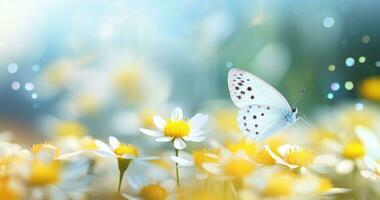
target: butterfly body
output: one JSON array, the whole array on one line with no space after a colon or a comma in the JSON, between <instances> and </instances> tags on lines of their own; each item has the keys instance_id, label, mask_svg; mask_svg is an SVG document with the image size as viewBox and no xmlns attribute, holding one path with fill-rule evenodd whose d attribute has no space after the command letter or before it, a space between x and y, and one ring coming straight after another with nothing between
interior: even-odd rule
<instances>
[{"instance_id":1,"label":"butterfly body","mask_svg":"<svg viewBox=\"0 0 380 200\"><path fill-rule=\"evenodd\" d=\"M287 127L292 124L297 120L297 112L296 108L291 108L286 99L274 88L264 81L248 72L235 68L230 70L228 77L228 85L231 98L235 105L240 108L237 119L238 121L239 127L243 133L249 137L257 140L265 138L282 129Z\"/></svg>"}]
</instances>

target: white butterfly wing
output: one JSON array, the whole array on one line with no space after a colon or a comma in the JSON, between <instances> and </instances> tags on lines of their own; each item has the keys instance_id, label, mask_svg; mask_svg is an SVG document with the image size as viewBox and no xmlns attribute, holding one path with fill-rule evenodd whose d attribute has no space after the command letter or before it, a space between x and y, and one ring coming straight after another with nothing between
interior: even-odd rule
<instances>
[{"instance_id":1,"label":"white butterfly wing","mask_svg":"<svg viewBox=\"0 0 380 200\"><path fill-rule=\"evenodd\" d=\"M228 78L228 85L230 93L231 98L234 103L237 107L242 108L245 106L254 104L261 105L267 105L274 106L282 110L291 110L290 106L286 99L274 88L270 85L264 81L248 72L242 70L240 69L234 68L229 71Z\"/></svg>"},{"instance_id":2,"label":"white butterfly wing","mask_svg":"<svg viewBox=\"0 0 380 200\"><path fill-rule=\"evenodd\" d=\"M258 140L265 138L289 125L289 124L284 117L284 112L279 108L267 105L258 105L248 105L241 108L238 114L238 123L241 130L246 136L253 139Z\"/></svg>"}]
</instances>

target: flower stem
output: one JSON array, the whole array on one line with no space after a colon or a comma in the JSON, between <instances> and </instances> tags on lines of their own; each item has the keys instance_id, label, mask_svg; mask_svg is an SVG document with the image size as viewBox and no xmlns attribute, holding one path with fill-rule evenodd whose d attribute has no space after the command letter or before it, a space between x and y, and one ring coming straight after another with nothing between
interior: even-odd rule
<instances>
[{"instance_id":1,"label":"flower stem","mask_svg":"<svg viewBox=\"0 0 380 200\"><path fill-rule=\"evenodd\" d=\"M131 161L132 160L128 159L118 158L118 163L119 173L120 171L119 175L118 192L116 193L120 194L120 191L121 187L124 174L126 171Z\"/></svg>"},{"instance_id":2,"label":"flower stem","mask_svg":"<svg viewBox=\"0 0 380 200\"><path fill-rule=\"evenodd\" d=\"M177 161L176 164L176 175L177 187L180 187L179 170ZM175 156L179 157L178 156L179 154L179 150L177 149L175 149Z\"/></svg>"}]
</instances>

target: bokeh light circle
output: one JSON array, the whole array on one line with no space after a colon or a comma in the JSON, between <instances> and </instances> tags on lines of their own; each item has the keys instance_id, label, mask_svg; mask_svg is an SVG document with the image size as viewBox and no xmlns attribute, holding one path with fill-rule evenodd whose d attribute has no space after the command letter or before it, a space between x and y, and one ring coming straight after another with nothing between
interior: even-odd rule
<instances>
[{"instance_id":1,"label":"bokeh light circle","mask_svg":"<svg viewBox=\"0 0 380 200\"><path fill-rule=\"evenodd\" d=\"M332 72L335 71L336 67L335 65L331 64L328 66L328 70Z\"/></svg>"},{"instance_id":2,"label":"bokeh light circle","mask_svg":"<svg viewBox=\"0 0 380 200\"><path fill-rule=\"evenodd\" d=\"M348 90L352 90L354 87L354 85L352 81L349 81L345 82L345 89Z\"/></svg>"},{"instance_id":3,"label":"bokeh light circle","mask_svg":"<svg viewBox=\"0 0 380 200\"><path fill-rule=\"evenodd\" d=\"M376 61L375 64L376 67L380 67L380 61Z\"/></svg>"},{"instance_id":4,"label":"bokeh light circle","mask_svg":"<svg viewBox=\"0 0 380 200\"><path fill-rule=\"evenodd\" d=\"M333 99L334 97L335 96L331 93L328 93L327 96L328 99Z\"/></svg>"},{"instance_id":5,"label":"bokeh light circle","mask_svg":"<svg viewBox=\"0 0 380 200\"><path fill-rule=\"evenodd\" d=\"M20 82L16 81L15 81L11 83L11 88L14 90L19 90L21 86Z\"/></svg>"},{"instance_id":6,"label":"bokeh light circle","mask_svg":"<svg viewBox=\"0 0 380 200\"><path fill-rule=\"evenodd\" d=\"M366 61L366 57L362 56L360 56L358 60L360 64L361 63L364 63Z\"/></svg>"},{"instance_id":7,"label":"bokeh light circle","mask_svg":"<svg viewBox=\"0 0 380 200\"><path fill-rule=\"evenodd\" d=\"M327 28L330 28L334 26L335 22L334 18L329 16L330 17L325 17L323 20L323 26Z\"/></svg>"},{"instance_id":8,"label":"bokeh light circle","mask_svg":"<svg viewBox=\"0 0 380 200\"><path fill-rule=\"evenodd\" d=\"M362 43L366 44L370 42L370 36L368 35L363 35L361 39Z\"/></svg>"},{"instance_id":9,"label":"bokeh light circle","mask_svg":"<svg viewBox=\"0 0 380 200\"><path fill-rule=\"evenodd\" d=\"M30 82L27 82L27 84L26 82L24 86L25 90L30 91L32 91L34 88L34 84Z\"/></svg>"},{"instance_id":10,"label":"bokeh light circle","mask_svg":"<svg viewBox=\"0 0 380 200\"><path fill-rule=\"evenodd\" d=\"M359 102L355 104L355 109L358 111L362 111L364 108L364 104L360 102Z\"/></svg>"},{"instance_id":11,"label":"bokeh light circle","mask_svg":"<svg viewBox=\"0 0 380 200\"><path fill-rule=\"evenodd\" d=\"M10 63L8 66L8 72L12 74L17 72L18 70L18 65L15 63Z\"/></svg>"},{"instance_id":12,"label":"bokeh light circle","mask_svg":"<svg viewBox=\"0 0 380 200\"><path fill-rule=\"evenodd\" d=\"M331 90L336 91L338 91L340 88L340 84L336 82L333 82L333 84L332 82L330 86Z\"/></svg>"},{"instance_id":13,"label":"bokeh light circle","mask_svg":"<svg viewBox=\"0 0 380 200\"><path fill-rule=\"evenodd\" d=\"M351 57L348 57L345 61L346 66L348 67L352 67L355 63L355 59Z\"/></svg>"}]
</instances>

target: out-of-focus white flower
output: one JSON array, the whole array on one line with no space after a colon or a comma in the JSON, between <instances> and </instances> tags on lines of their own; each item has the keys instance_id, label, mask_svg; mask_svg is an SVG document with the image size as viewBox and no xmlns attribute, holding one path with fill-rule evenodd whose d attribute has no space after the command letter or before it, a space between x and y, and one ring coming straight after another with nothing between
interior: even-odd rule
<instances>
[{"instance_id":1,"label":"out-of-focus white flower","mask_svg":"<svg viewBox=\"0 0 380 200\"><path fill-rule=\"evenodd\" d=\"M124 197L130 200L166 200L175 199L175 184L176 184L174 180L156 181L151 181L143 183L139 183L136 179L128 178L128 187L129 185L127 192L122 194Z\"/></svg>"},{"instance_id":2,"label":"out-of-focus white flower","mask_svg":"<svg viewBox=\"0 0 380 200\"><path fill-rule=\"evenodd\" d=\"M360 172L363 177L380 183L380 164L376 162L373 158L367 156L364 158L364 162L367 169L363 170Z\"/></svg>"},{"instance_id":3,"label":"out-of-focus white flower","mask_svg":"<svg viewBox=\"0 0 380 200\"><path fill-rule=\"evenodd\" d=\"M221 176L223 178L229 179L233 179L237 178L238 179L246 177L252 174L254 171L256 167L255 163L246 154L241 152L233 153L225 149L222 149L220 154L220 158L218 163L212 162L207 162L202 164L203 168L209 173Z\"/></svg>"},{"instance_id":4,"label":"out-of-focus white flower","mask_svg":"<svg viewBox=\"0 0 380 200\"><path fill-rule=\"evenodd\" d=\"M136 146L129 144L121 142L116 138L110 135L109 140L109 146L103 142L99 140L95 140L95 144L96 144L98 148L94 150L95 153L101 156L106 157L110 157L126 159L137 160L151 160L158 159L158 157L140 157L139 153L140 153Z\"/></svg>"},{"instance_id":5,"label":"out-of-focus white flower","mask_svg":"<svg viewBox=\"0 0 380 200\"><path fill-rule=\"evenodd\" d=\"M204 131L200 129L204 126L208 119L208 115L206 115L199 113L192 117L189 121L185 121L183 117L183 112L181 108L175 107L171 115L171 119L165 120L159 116L154 116L153 120L159 131L152 130L146 129L141 128L140 131L145 134L150 136L157 137L156 142L173 142L175 149L184 149L188 145L183 141L196 142L200 142L205 140Z\"/></svg>"}]
</instances>

